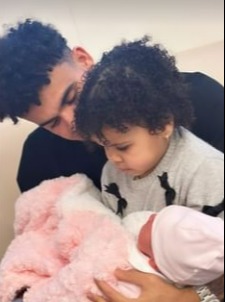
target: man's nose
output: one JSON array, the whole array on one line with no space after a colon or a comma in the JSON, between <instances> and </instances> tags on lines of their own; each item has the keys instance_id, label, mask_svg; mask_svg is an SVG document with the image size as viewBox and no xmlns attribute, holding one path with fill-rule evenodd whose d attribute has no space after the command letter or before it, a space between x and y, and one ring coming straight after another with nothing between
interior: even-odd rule
<instances>
[{"instance_id":1,"label":"man's nose","mask_svg":"<svg viewBox=\"0 0 225 302\"><path fill-rule=\"evenodd\" d=\"M75 126L74 128L75 123L74 110L75 106L66 106L66 107L62 109L59 116L60 118L60 122L59 126L55 129L55 133L64 138L71 140L78 139L80 140L80 137L77 136Z\"/></svg>"},{"instance_id":2,"label":"man's nose","mask_svg":"<svg viewBox=\"0 0 225 302\"><path fill-rule=\"evenodd\" d=\"M75 116L74 113L75 106L73 105L69 105L71 106L66 106L63 108L62 109L60 113L60 118L62 122L62 124L65 124L63 125L67 127L67 128L72 130L72 128L74 125Z\"/></svg>"}]
</instances>

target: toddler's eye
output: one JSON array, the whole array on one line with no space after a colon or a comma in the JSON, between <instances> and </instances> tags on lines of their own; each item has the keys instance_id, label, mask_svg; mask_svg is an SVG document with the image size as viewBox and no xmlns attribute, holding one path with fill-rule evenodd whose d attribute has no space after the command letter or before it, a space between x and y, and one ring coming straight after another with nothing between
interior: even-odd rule
<instances>
[{"instance_id":1,"label":"toddler's eye","mask_svg":"<svg viewBox=\"0 0 225 302\"><path fill-rule=\"evenodd\" d=\"M130 145L125 145L127 146L121 146L117 147L117 150L120 151L124 152L127 151L130 147Z\"/></svg>"}]
</instances>

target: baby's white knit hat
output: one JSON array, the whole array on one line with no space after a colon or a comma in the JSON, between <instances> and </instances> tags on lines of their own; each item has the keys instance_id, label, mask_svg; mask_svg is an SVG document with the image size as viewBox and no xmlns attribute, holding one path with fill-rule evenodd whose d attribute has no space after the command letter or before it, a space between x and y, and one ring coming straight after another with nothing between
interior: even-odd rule
<instances>
[{"instance_id":1,"label":"baby's white knit hat","mask_svg":"<svg viewBox=\"0 0 225 302\"><path fill-rule=\"evenodd\" d=\"M180 285L190 285L199 286L204 285L218 278L224 274L224 223L222 219L211 217L189 208L175 205L165 208L158 213L153 223L151 236L152 242L152 249L154 256L154 260L160 271L166 278ZM149 264L147 257L143 256L133 248L130 257L130 261L133 266L141 271L159 274L154 269L145 267ZM130 214L134 216L125 218L128 222L132 218L133 222L132 233L136 233L137 241L140 233L143 226L148 220L153 213L151 212L138 212L135 219L135 213ZM125 222L127 229L129 223ZM135 221L137 222L134 228Z\"/></svg>"},{"instance_id":2,"label":"baby's white knit hat","mask_svg":"<svg viewBox=\"0 0 225 302\"><path fill-rule=\"evenodd\" d=\"M204 285L222 276L224 272L224 223L222 219L208 216L192 209L186 207L176 206L170 206L161 211L153 223L152 236L152 247L156 263L162 273L170 280L182 285Z\"/></svg>"}]
</instances>

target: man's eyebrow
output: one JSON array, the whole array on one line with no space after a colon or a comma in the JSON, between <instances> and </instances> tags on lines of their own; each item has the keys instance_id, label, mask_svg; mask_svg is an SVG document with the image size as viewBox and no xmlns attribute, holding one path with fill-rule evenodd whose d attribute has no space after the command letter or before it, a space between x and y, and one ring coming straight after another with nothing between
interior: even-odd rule
<instances>
[{"instance_id":1,"label":"man's eyebrow","mask_svg":"<svg viewBox=\"0 0 225 302\"><path fill-rule=\"evenodd\" d=\"M62 97L60 104L60 108L62 108L68 101L68 97L72 90L76 88L76 86L74 82L73 83L69 85L67 89L65 91ZM38 125L41 127L43 127L47 125L52 123L53 122L57 119L57 116L56 116Z\"/></svg>"}]
</instances>

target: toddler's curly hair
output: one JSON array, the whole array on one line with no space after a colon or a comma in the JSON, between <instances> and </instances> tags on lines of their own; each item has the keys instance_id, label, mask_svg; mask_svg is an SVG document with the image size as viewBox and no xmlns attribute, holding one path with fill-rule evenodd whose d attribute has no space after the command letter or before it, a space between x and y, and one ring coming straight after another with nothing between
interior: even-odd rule
<instances>
[{"instance_id":1,"label":"toddler's curly hair","mask_svg":"<svg viewBox=\"0 0 225 302\"><path fill-rule=\"evenodd\" d=\"M119 131L125 132L129 126L139 126L147 128L152 132L163 130L167 123L173 121L176 127L182 126L189 127L193 118L193 111L191 103L188 98L188 90L179 71L176 66L174 57L169 55L167 51L160 45L156 44L152 44L149 37L146 36L140 40L132 42L124 42L110 51L105 53L100 61L87 75L85 84L80 96L78 106L75 113L76 124L78 132L89 141L94 135L99 138L103 138L102 130L106 127L112 128Z\"/></svg>"}]
</instances>

